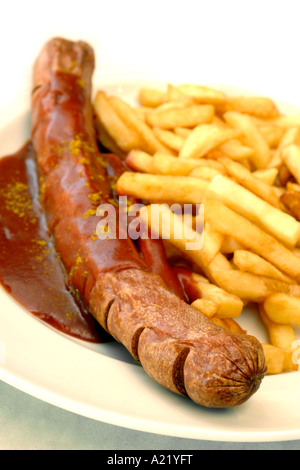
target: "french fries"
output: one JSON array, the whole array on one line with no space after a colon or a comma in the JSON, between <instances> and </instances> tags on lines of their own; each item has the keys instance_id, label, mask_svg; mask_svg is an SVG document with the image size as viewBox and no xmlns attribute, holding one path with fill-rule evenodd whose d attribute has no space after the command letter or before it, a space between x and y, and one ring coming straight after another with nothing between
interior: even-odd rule
<instances>
[{"instance_id":1,"label":"french fries","mask_svg":"<svg viewBox=\"0 0 300 470\"><path fill-rule=\"evenodd\" d=\"M214 114L214 108L210 105L194 105L189 107L172 107L168 108L162 107L148 113L146 117L147 123L152 127L156 126L162 129L171 129L177 127L191 127L205 123L209 123L213 120Z\"/></svg>"},{"instance_id":2,"label":"french fries","mask_svg":"<svg viewBox=\"0 0 300 470\"><path fill-rule=\"evenodd\" d=\"M181 136L172 131L163 129L159 127L154 127L153 130L156 136L163 144L172 149L176 151L180 151L185 141L185 139Z\"/></svg>"},{"instance_id":3,"label":"french fries","mask_svg":"<svg viewBox=\"0 0 300 470\"><path fill-rule=\"evenodd\" d=\"M299 142L300 134L300 128L298 127L289 127L291 128L283 129L283 135L276 149L275 150L273 155L268 165L269 168L280 168L283 162L282 153L285 148L291 145L300 143Z\"/></svg>"},{"instance_id":4,"label":"french fries","mask_svg":"<svg viewBox=\"0 0 300 470\"><path fill-rule=\"evenodd\" d=\"M294 189L290 189L290 187L287 187L287 191L280 197L280 200L284 206L288 209L297 221L300 221L300 192L298 188ZM293 185L292 188L295 188L296 185Z\"/></svg>"},{"instance_id":5,"label":"french fries","mask_svg":"<svg viewBox=\"0 0 300 470\"><path fill-rule=\"evenodd\" d=\"M167 102L172 102L179 103L189 106L187 105L192 105L196 102L195 101L194 97L188 95L182 91L177 87L173 86L172 84L168 84L166 94L166 98L165 98Z\"/></svg>"},{"instance_id":6,"label":"french fries","mask_svg":"<svg viewBox=\"0 0 300 470\"><path fill-rule=\"evenodd\" d=\"M214 177L220 174L221 174L220 171L214 168L209 167L205 166L200 166L202 167L198 167L191 171L190 176L193 177L197 177L206 180L210 181L213 180Z\"/></svg>"},{"instance_id":7,"label":"french fries","mask_svg":"<svg viewBox=\"0 0 300 470\"><path fill-rule=\"evenodd\" d=\"M262 181L271 186L275 184L276 179L278 175L278 169L274 168L267 168L269 169L257 170L256 171L252 173L255 177ZM277 202L274 203L270 202L272 204L277 206Z\"/></svg>"},{"instance_id":8,"label":"french fries","mask_svg":"<svg viewBox=\"0 0 300 470\"><path fill-rule=\"evenodd\" d=\"M291 174L294 176L298 184L300 183L300 146L298 145L293 144L293 145L286 146L282 152L283 161L284 161Z\"/></svg>"},{"instance_id":9,"label":"french fries","mask_svg":"<svg viewBox=\"0 0 300 470\"><path fill-rule=\"evenodd\" d=\"M282 293L276 293L267 298L264 303L264 308L269 318L276 323L286 324L289 325L300 326L300 298L293 297Z\"/></svg>"},{"instance_id":10,"label":"french fries","mask_svg":"<svg viewBox=\"0 0 300 470\"><path fill-rule=\"evenodd\" d=\"M218 286L229 293L247 301L256 302L261 302L268 298L274 292L270 287L263 277L234 269L229 271L214 271L214 278Z\"/></svg>"},{"instance_id":11,"label":"french fries","mask_svg":"<svg viewBox=\"0 0 300 470\"><path fill-rule=\"evenodd\" d=\"M180 215L174 213L165 204L151 204L153 205L144 206L140 211L140 218L146 225L147 223L152 234L157 235L163 239L168 239L169 243L182 253L187 253L187 257L193 262L201 268L205 265L205 259L206 247L202 251L203 242L203 238L201 234L185 223ZM195 244L195 249L192 248Z\"/></svg>"},{"instance_id":12,"label":"french fries","mask_svg":"<svg viewBox=\"0 0 300 470\"><path fill-rule=\"evenodd\" d=\"M118 181L116 187L118 194L131 196L140 199L159 202L170 201L176 203L189 203L200 204L203 202L209 182L199 178L163 175L151 175L142 173L124 172Z\"/></svg>"},{"instance_id":13,"label":"french fries","mask_svg":"<svg viewBox=\"0 0 300 470\"><path fill-rule=\"evenodd\" d=\"M153 131L140 117L134 108L119 98L114 96L110 97L110 102L112 106L116 112L126 125L128 129L132 130L138 134L142 140L141 148L146 151L153 153L159 150L167 152L165 153L170 153L167 147L162 144L156 137ZM99 110L96 109L96 113L99 120Z\"/></svg>"},{"instance_id":14,"label":"french fries","mask_svg":"<svg viewBox=\"0 0 300 470\"><path fill-rule=\"evenodd\" d=\"M211 181L207 189L207 197L219 200L227 206L245 217L249 220L256 223L279 240L286 244L295 247L300 235L300 224L290 215L274 207L247 189L233 181L233 180L222 175L217 175Z\"/></svg>"},{"instance_id":15,"label":"french fries","mask_svg":"<svg viewBox=\"0 0 300 470\"><path fill-rule=\"evenodd\" d=\"M279 323L271 320L267 314L263 304L259 304L258 308L260 317L267 330L270 342L274 347L278 348L283 351L285 355L283 364L281 372L292 370L298 370L298 365L293 359L293 355L299 351L300 347L297 341L296 335L293 326Z\"/></svg>"},{"instance_id":16,"label":"french fries","mask_svg":"<svg viewBox=\"0 0 300 470\"><path fill-rule=\"evenodd\" d=\"M139 135L134 129L128 128L121 118L119 116L112 105L104 92L99 91L95 99L95 104L94 104L96 112L99 117L99 120L108 134L115 142L117 146L121 148L124 152L128 152L133 148L138 148L142 143L140 139Z\"/></svg>"},{"instance_id":17,"label":"french fries","mask_svg":"<svg viewBox=\"0 0 300 470\"><path fill-rule=\"evenodd\" d=\"M203 314L209 318L213 317L217 313L219 306L215 301L210 300L206 299L200 298L190 304Z\"/></svg>"},{"instance_id":18,"label":"french fries","mask_svg":"<svg viewBox=\"0 0 300 470\"><path fill-rule=\"evenodd\" d=\"M273 375L280 374L284 371L285 365L284 367L285 361L285 351L280 348L274 346L269 344L264 344L265 343L262 344L267 365L267 372L269 375Z\"/></svg>"},{"instance_id":19,"label":"french fries","mask_svg":"<svg viewBox=\"0 0 300 470\"><path fill-rule=\"evenodd\" d=\"M228 99L225 93L220 90L211 87L194 84L184 84L176 87L179 90L186 95L191 97L198 103L207 103L217 105L226 103Z\"/></svg>"},{"instance_id":20,"label":"french fries","mask_svg":"<svg viewBox=\"0 0 300 470\"><path fill-rule=\"evenodd\" d=\"M243 310L243 302L239 297L229 293L218 286L213 284L209 282L204 282L197 274L193 274L196 285L201 295L201 299L205 299L213 301L218 305L218 307L215 313L220 318L238 318L241 314Z\"/></svg>"},{"instance_id":21,"label":"french fries","mask_svg":"<svg viewBox=\"0 0 300 470\"><path fill-rule=\"evenodd\" d=\"M218 231L214 229L207 220L204 225L204 237L202 250L202 254L203 264L208 265L212 261L219 252L224 238L224 235Z\"/></svg>"},{"instance_id":22,"label":"french fries","mask_svg":"<svg viewBox=\"0 0 300 470\"><path fill-rule=\"evenodd\" d=\"M289 283L295 283L296 281L291 278L283 273L272 264L254 253L250 251L240 249L236 249L233 253L233 262L240 270L252 273L252 274L259 275L276 279Z\"/></svg>"},{"instance_id":23,"label":"french fries","mask_svg":"<svg viewBox=\"0 0 300 470\"><path fill-rule=\"evenodd\" d=\"M231 158L221 157L219 160L224 166L228 174L233 178L241 185L260 198L264 200L275 207L282 209L278 196L276 192L270 183L265 181L262 175L262 172L267 170L259 170L252 172L245 167L241 164L230 159ZM276 169L269 169L272 173L271 177L271 181L273 184L278 173Z\"/></svg>"},{"instance_id":24,"label":"french fries","mask_svg":"<svg viewBox=\"0 0 300 470\"><path fill-rule=\"evenodd\" d=\"M142 88L141 90L140 88L138 99L142 106L146 107L155 108L163 103L165 99L165 92L157 89L155 88Z\"/></svg>"},{"instance_id":25,"label":"french fries","mask_svg":"<svg viewBox=\"0 0 300 470\"><path fill-rule=\"evenodd\" d=\"M227 111L224 116L225 121L230 124L234 128L240 130L243 134L245 144L253 149L254 153L251 158L252 163L254 164L257 169L265 167L269 162L271 156L270 151L269 145L260 132L258 128L253 121L250 116L234 111Z\"/></svg>"},{"instance_id":26,"label":"french fries","mask_svg":"<svg viewBox=\"0 0 300 470\"><path fill-rule=\"evenodd\" d=\"M197 297L190 303L200 312L212 321L234 333L241 334L247 333L238 323L248 302L254 302L258 308L260 320L267 332L268 341L262 341L269 376L298 369L300 350L295 330L300 323L300 115L284 116L273 99L262 96L230 96L217 88L196 84L174 85L170 83L161 89L143 88L138 91L138 106L130 105L124 100L100 90L96 96L94 106L98 136L104 146L124 159L131 171L125 171L116 182L117 194L130 196L145 204L140 211L140 219L147 224L147 230L163 239L170 264L178 258L189 265L190 274ZM198 224L201 216L193 214L188 224L182 214L169 205L182 208L187 204L205 204L202 224ZM201 239L200 245L193 245L194 241Z\"/></svg>"},{"instance_id":27,"label":"french fries","mask_svg":"<svg viewBox=\"0 0 300 470\"><path fill-rule=\"evenodd\" d=\"M179 158L200 158L207 154L208 152L222 144L228 140L236 138L241 133L232 129L223 129L217 126L206 124L196 126L190 134L186 139L179 152Z\"/></svg>"},{"instance_id":28,"label":"french fries","mask_svg":"<svg viewBox=\"0 0 300 470\"><path fill-rule=\"evenodd\" d=\"M223 174L227 174L222 164L215 160L207 159L209 158L201 159L189 159L184 161L176 157L171 156L161 152L156 152L153 157L153 161L156 173L157 172L160 174L179 176L187 176L191 175L192 171L203 167L216 170L219 173Z\"/></svg>"},{"instance_id":29,"label":"french fries","mask_svg":"<svg viewBox=\"0 0 300 470\"><path fill-rule=\"evenodd\" d=\"M300 125L300 114L295 114L297 115L293 115L287 116L285 115L281 115L276 118L272 119L270 123L279 127L286 129L294 127L299 127Z\"/></svg>"},{"instance_id":30,"label":"french fries","mask_svg":"<svg viewBox=\"0 0 300 470\"><path fill-rule=\"evenodd\" d=\"M132 169L138 172L154 174L158 173L157 172L154 164L154 160L153 157L146 152L145 152L141 150L137 150L133 149L127 154L126 161L127 165Z\"/></svg>"},{"instance_id":31,"label":"french fries","mask_svg":"<svg viewBox=\"0 0 300 470\"><path fill-rule=\"evenodd\" d=\"M290 276L298 279L300 275L300 259L295 256L292 251L278 241L266 232L246 218L238 214L219 201L211 200L205 200L205 209L206 219L219 231L225 235L233 237L244 246L252 250L257 254L273 264L279 269Z\"/></svg>"},{"instance_id":32,"label":"french fries","mask_svg":"<svg viewBox=\"0 0 300 470\"><path fill-rule=\"evenodd\" d=\"M279 116L279 112L277 107L273 100L269 99L268 97L254 96L240 96L236 97L231 97L227 105L229 109L261 118L268 119L274 118Z\"/></svg>"},{"instance_id":33,"label":"french fries","mask_svg":"<svg viewBox=\"0 0 300 470\"><path fill-rule=\"evenodd\" d=\"M221 157L226 156L233 160L242 161L253 156L254 152L252 148L245 146L240 140L232 138L227 141L209 152L209 157L217 159Z\"/></svg>"}]
</instances>

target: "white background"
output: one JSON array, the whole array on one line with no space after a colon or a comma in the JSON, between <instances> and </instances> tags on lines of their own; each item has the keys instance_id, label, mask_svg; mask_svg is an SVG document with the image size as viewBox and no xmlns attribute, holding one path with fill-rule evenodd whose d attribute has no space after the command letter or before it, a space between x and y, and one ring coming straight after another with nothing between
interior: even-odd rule
<instances>
[{"instance_id":1,"label":"white background","mask_svg":"<svg viewBox=\"0 0 300 470\"><path fill-rule=\"evenodd\" d=\"M108 0L63 0L59 1L9 0L0 0L1 104L8 103L27 86L31 71L30 66L38 53L44 41L55 35L59 35L74 39L83 39L91 43L97 50L97 69L119 67L156 70L164 69L169 71L170 80L185 73L191 80L195 78L204 82L217 82L240 87L300 104L299 87L299 2L295 0L225 0Z\"/></svg>"},{"instance_id":2,"label":"white background","mask_svg":"<svg viewBox=\"0 0 300 470\"><path fill-rule=\"evenodd\" d=\"M82 39L91 43L97 51L97 73L101 73L101 69L147 70L167 73L170 81L188 77L189 81L196 81L204 83L221 83L247 89L256 93L268 95L300 106L299 77L299 0L241 0L237 1L229 0L145 0L65 1L0 0L0 123L9 116L19 99L30 90L32 64L45 40L57 35L72 39ZM0 382L0 448L51 448L146 449L161 448L184 449L225 448L225 444L211 443L154 436L99 423L67 413L18 392ZM299 442L264 444L264 448L299 448ZM246 444L231 444L227 448L246 448ZM95 439L95 433L103 438Z\"/></svg>"}]
</instances>

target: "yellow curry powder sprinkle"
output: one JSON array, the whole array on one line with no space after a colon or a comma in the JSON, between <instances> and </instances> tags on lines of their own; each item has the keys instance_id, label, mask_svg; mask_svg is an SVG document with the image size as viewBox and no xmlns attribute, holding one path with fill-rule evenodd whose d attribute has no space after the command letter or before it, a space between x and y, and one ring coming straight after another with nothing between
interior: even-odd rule
<instances>
[{"instance_id":1,"label":"yellow curry powder sprinkle","mask_svg":"<svg viewBox=\"0 0 300 470\"><path fill-rule=\"evenodd\" d=\"M48 257L53 251L54 249L52 245L50 244L45 240L40 240L34 239L36 240L32 240L36 245L39 251L38 252L35 257L36 261L45 263L44 264L45 269L45 273L48 271L52 270L55 266L57 262L58 258L58 256L56 256L56 253L54 254L55 260L52 266L50 266L49 262Z\"/></svg>"},{"instance_id":2,"label":"yellow curry powder sprinkle","mask_svg":"<svg viewBox=\"0 0 300 470\"><path fill-rule=\"evenodd\" d=\"M98 163L105 169L107 168L107 164L101 155L98 155L97 158Z\"/></svg>"},{"instance_id":3,"label":"yellow curry powder sprinkle","mask_svg":"<svg viewBox=\"0 0 300 470\"><path fill-rule=\"evenodd\" d=\"M87 158L83 157L79 162L79 163L84 165L85 164L89 164L89 160Z\"/></svg>"},{"instance_id":4,"label":"yellow curry powder sprinkle","mask_svg":"<svg viewBox=\"0 0 300 470\"><path fill-rule=\"evenodd\" d=\"M83 79L79 79L75 82L83 89L85 88L85 83Z\"/></svg>"},{"instance_id":5,"label":"yellow curry powder sprinkle","mask_svg":"<svg viewBox=\"0 0 300 470\"><path fill-rule=\"evenodd\" d=\"M42 185L40 187L40 192L41 196L44 196L45 195L46 187L46 183L42 183Z\"/></svg>"},{"instance_id":6,"label":"yellow curry powder sprinkle","mask_svg":"<svg viewBox=\"0 0 300 470\"><path fill-rule=\"evenodd\" d=\"M118 207L119 206L117 202L117 201L112 198L111 198L107 200L109 201L108 202L116 207Z\"/></svg>"},{"instance_id":7,"label":"yellow curry powder sprinkle","mask_svg":"<svg viewBox=\"0 0 300 470\"><path fill-rule=\"evenodd\" d=\"M92 203L94 205L98 206L100 204L102 196L102 192L100 191L101 192L92 193L91 192L88 196Z\"/></svg>"},{"instance_id":8,"label":"yellow curry powder sprinkle","mask_svg":"<svg viewBox=\"0 0 300 470\"><path fill-rule=\"evenodd\" d=\"M96 241L98 238L97 232L95 230L94 233L92 237L91 238L92 241Z\"/></svg>"},{"instance_id":9,"label":"yellow curry powder sprinkle","mask_svg":"<svg viewBox=\"0 0 300 470\"><path fill-rule=\"evenodd\" d=\"M85 213L84 218L86 219L90 217L91 216L95 216L96 214L96 209L90 209Z\"/></svg>"},{"instance_id":10,"label":"yellow curry powder sprinkle","mask_svg":"<svg viewBox=\"0 0 300 470\"><path fill-rule=\"evenodd\" d=\"M1 195L4 196L5 202L5 206L7 210L12 212L20 218L24 218L32 209L32 201L28 189L28 187L25 183L17 182L13 184L9 184L1 191Z\"/></svg>"},{"instance_id":11,"label":"yellow curry powder sprinkle","mask_svg":"<svg viewBox=\"0 0 300 470\"><path fill-rule=\"evenodd\" d=\"M66 312L66 318L69 320L71 320L74 315L76 315L76 313L71 311L72 312Z\"/></svg>"},{"instance_id":12,"label":"yellow curry powder sprinkle","mask_svg":"<svg viewBox=\"0 0 300 470\"><path fill-rule=\"evenodd\" d=\"M79 256L78 255L75 261L75 265L77 266L82 263L83 263L83 259Z\"/></svg>"},{"instance_id":13,"label":"yellow curry powder sprinkle","mask_svg":"<svg viewBox=\"0 0 300 470\"><path fill-rule=\"evenodd\" d=\"M70 142L68 147L72 154L73 156L80 155L80 154L82 150L88 153L92 153L96 151L95 150L94 146L84 140L80 134L79 134L74 137L74 139Z\"/></svg>"},{"instance_id":14,"label":"yellow curry powder sprinkle","mask_svg":"<svg viewBox=\"0 0 300 470\"><path fill-rule=\"evenodd\" d=\"M56 154L61 155L65 152L70 152L74 156L78 156L83 152L87 154L96 152L95 146L88 142L87 142L81 134L77 134L71 141L67 142L63 142L59 145L58 145L53 149ZM83 163L89 163L87 158L83 157L81 161Z\"/></svg>"},{"instance_id":15,"label":"yellow curry powder sprinkle","mask_svg":"<svg viewBox=\"0 0 300 470\"><path fill-rule=\"evenodd\" d=\"M36 243L41 246L43 247L47 246L47 242L44 240L36 240Z\"/></svg>"}]
</instances>

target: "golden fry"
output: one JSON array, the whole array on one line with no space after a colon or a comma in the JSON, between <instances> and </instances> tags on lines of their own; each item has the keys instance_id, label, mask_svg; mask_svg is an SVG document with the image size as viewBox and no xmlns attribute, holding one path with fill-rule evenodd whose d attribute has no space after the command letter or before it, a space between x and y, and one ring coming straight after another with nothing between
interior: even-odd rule
<instances>
[{"instance_id":1,"label":"golden fry","mask_svg":"<svg viewBox=\"0 0 300 470\"><path fill-rule=\"evenodd\" d=\"M226 103L228 99L225 93L219 90L207 86L188 84L184 84L176 87L179 91L193 98L196 102L201 103L217 104L221 104Z\"/></svg>"},{"instance_id":2,"label":"golden fry","mask_svg":"<svg viewBox=\"0 0 300 470\"><path fill-rule=\"evenodd\" d=\"M285 147L282 152L282 158L290 172L295 178L296 179L298 184L300 184L300 146L296 144Z\"/></svg>"},{"instance_id":3,"label":"golden fry","mask_svg":"<svg viewBox=\"0 0 300 470\"><path fill-rule=\"evenodd\" d=\"M260 318L267 329L270 342L274 346L282 349L285 353L285 357L283 369L285 371L294 370L298 370L298 365L296 360L295 362L294 353L300 350L299 346L294 329L291 325L281 324L273 322L268 316L264 308L263 304L259 304L258 306Z\"/></svg>"},{"instance_id":4,"label":"golden fry","mask_svg":"<svg viewBox=\"0 0 300 470\"><path fill-rule=\"evenodd\" d=\"M263 125L259 126L259 130L262 135L268 144L270 148L277 148L280 143L282 138L284 134L284 129L281 128L277 126L265 124L266 125Z\"/></svg>"},{"instance_id":5,"label":"golden fry","mask_svg":"<svg viewBox=\"0 0 300 470\"><path fill-rule=\"evenodd\" d=\"M223 173L214 168L211 168L207 166L200 166L191 171L192 172L188 175L192 177L197 177L205 180L210 181L216 176L220 174L222 174Z\"/></svg>"},{"instance_id":6,"label":"golden fry","mask_svg":"<svg viewBox=\"0 0 300 470\"><path fill-rule=\"evenodd\" d=\"M119 98L115 96L110 96L109 99L111 104L117 113L130 129L132 129L141 137L142 141L141 149L152 154L158 150L163 151L170 154L170 152L156 137L153 131L140 117L135 108L134 108L124 101Z\"/></svg>"},{"instance_id":7,"label":"golden fry","mask_svg":"<svg viewBox=\"0 0 300 470\"><path fill-rule=\"evenodd\" d=\"M260 198L263 199L274 207L281 208L280 202L275 190L271 185L265 182L262 178L258 176L258 172L267 170L257 170L256 172L252 172L239 163L235 162L228 158L221 158L219 161L223 164L227 171L229 175L233 177L236 181ZM268 171L275 171L277 175L277 169L269 169ZM274 172L273 173L274 178Z\"/></svg>"},{"instance_id":8,"label":"golden fry","mask_svg":"<svg viewBox=\"0 0 300 470\"><path fill-rule=\"evenodd\" d=\"M139 173L124 172L117 182L116 189L119 195L126 195L135 197L141 199L152 201L165 201L183 203L190 203L201 204L205 197L207 187L209 183L206 181L198 178L163 175L154 175Z\"/></svg>"},{"instance_id":9,"label":"golden fry","mask_svg":"<svg viewBox=\"0 0 300 470\"><path fill-rule=\"evenodd\" d=\"M225 236L221 247L221 253L226 254L233 254L235 250L241 250L244 248L243 247L237 240L230 236Z\"/></svg>"},{"instance_id":10,"label":"golden fry","mask_svg":"<svg viewBox=\"0 0 300 470\"><path fill-rule=\"evenodd\" d=\"M218 286L208 282L198 281L193 273L193 277L197 284L197 288L200 292L201 298L210 300L215 301L218 305L217 315L221 318L237 318L241 315L243 308L243 301L237 296L231 294L226 291Z\"/></svg>"},{"instance_id":11,"label":"golden fry","mask_svg":"<svg viewBox=\"0 0 300 470\"><path fill-rule=\"evenodd\" d=\"M141 144L141 140L138 134L134 130L129 128L123 121L119 116L110 102L106 95L103 91L99 91L96 96L94 104L96 115L98 119L106 131L109 136L114 140L116 145L125 152L129 151L134 148L138 148Z\"/></svg>"},{"instance_id":12,"label":"golden fry","mask_svg":"<svg viewBox=\"0 0 300 470\"><path fill-rule=\"evenodd\" d=\"M204 234L203 247L201 248L202 254L202 259L205 266L210 264L210 263L220 251L224 237L224 235L213 228L210 223L206 221L204 225Z\"/></svg>"},{"instance_id":13,"label":"golden fry","mask_svg":"<svg viewBox=\"0 0 300 470\"><path fill-rule=\"evenodd\" d=\"M191 305L196 309L209 318L213 317L217 312L219 307L218 303L215 302L211 300L201 298L194 301Z\"/></svg>"},{"instance_id":14,"label":"golden fry","mask_svg":"<svg viewBox=\"0 0 300 470\"><path fill-rule=\"evenodd\" d=\"M239 135L239 131L236 131L232 129L223 129L214 125L205 124L195 127L185 141L179 152L179 158L185 158L183 159L194 158L200 158L207 154L211 150L216 147L229 140L235 138Z\"/></svg>"},{"instance_id":15,"label":"golden fry","mask_svg":"<svg viewBox=\"0 0 300 470\"><path fill-rule=\"evenodd\" d=\"M265 281L261 276L257 276L253 274L232 269L229 271L214 271L214 277L215 281L219 287L231 294L248 301L255 302L261 302L268 298L274 291L271 290Z\"/></svg>"},{"instance_id":16,"label":"golden fry","mask_svg":"<svg viewBox=\"0 0 300 470\"><path fill-rule=\"evenodd\" d=\"M257 96L239 96L237 97L231 97L227 105L229 109L243 113L253 115L265 119L269 119L274 118L279 116L279 112L277 107L273 100L267 97Z\"/></svg>"},{"instance_id":17,"label":"golden fry","mask_svg":"<svg viewBox=\"0 0 300 470\"><path fill-rule=\"evenodd\" d=\"M300 135L300 128L298 127L290 127L292 128L283 129L284 132L282 137L270 161L267 166L267 167L272 168L279 168L282 164L283 163L282 152L284 148L290 145L297 144L299 143Z\"/></svg>"},{"instance_id":18,"label":"golden fry","mask_svg":"<svg viewBox=\"0 0 300 470\"><path fill-rule=\"evenodd\" d=\"M111 152L119 156L122 160L125 158L126 154L121 148L119 148L114 139L109 135L104 127L100 122L98 119L96 122L95 120L95 127L97 134L98 137L103 147L104 147Z\"/></svg>"},{"instance_id":19,"label":"golden fry","mask_svg":"<svg viewBox=\"0 0 300 470\"><path fill-rule=\"evenodd\" d=\"M267 374L270 375L280 374L284 371L285 357L285 353L282 349L269 344L262 343L265 358L267 367Z\"/></svg>"},{"instance_id":20,"label":"golden fry","mask_svg":"<svg viewBox=\"0 0 300 470\"><path fill-rule=\"evenodd\" d=\"M225 121L229 123L232 127L239 130L243 133L244 140L244 144L254 149L254 153L251 160L257 169L261 168L265 168L269 162L271 156L269 146L257 127L254 123L250 116L234 111L227 111L224 116Z\"/></svg>"},{"instance_id":21,"label":"golden fry","mask_svg":"<svg viewBox=\"0 0 300 470\"><path fill-rule=\"evenodd\" d=\"M131 150L128 154L125 160L127 165L132 169L138 172L150 173L155 174L156 172L155 166L154 164L153 157L147 153L140 150Z\"/></svg>"},{"instance_id":22,"label":"golden fry","mask_svg":"<svg viewBox=\"0 0 300 470\"><path fill-rule=\"evenodd\" d=\"M296 279L300 277L300 259L296 255L273 237L257 226L242 216L227 207L219 201L206 200L204 209L205 213L205 219L209 221L216 229L226 235L234 238L245 247L252 250L259 255L273 264L279 269L290 276Z\"/></svg>"},{"instance_id":23,"label":"golden fry","mask_svg":"<svg viewBox=\"0 0 300 470\"><path fill-rule=\"evenodd\" d=\"M271 125L272 124L283 128L286 129L294 127L299 127L300 125L300 114L295 114L297 115L282 115L273 119L270 120Z\"/></svg>"},{"instance_id":24,"label":"golden fry","mask_svg":"<svg viewBox=\"0 0 300 470\"><path fill-rule=\"evenodd\" d=\"M245 145L243 145L241 141L233 138L222 144L209 152L209 156L216 158L220 158L221 157L226 156L233 160L242 160L253 157L254 152L253 148L248 147Z\"/></svg>"},{"instance_id":25,"label":"golden fry","mask_svg":"<svg viewBox=\"0 0 300 470\"><path fill-rule=\"evenodd\" d=\"M226 174L226 170L225 170L223 165L217 161L208 159L191 159L183 160L173 156L168 155L162 152L156 152L153 157L153 162L155 166L155 173L178 176L189 176L194 169L202 167L214 169L215 170L222 174Z\"/></svg>"},{"instance_id":26,"label":"golden fry","mask_svg":"<svg viewBox=\"0 0 300 470\"><path fill-rule=\"evenodd\" d=\"M160 238L168 240L169 243L182 253L194 263L201 268L205 265L202 248L203 244L203 236L201 233L197 232L183 220L182 216L174 213L165 204L154 204L142 207L139 216L142 221L147 224L152 234L159 236Z\"/></svg>"},{"instance_id":27,"label":"golden fry","mask_svg":"<svg viewBox=\"0 0 300 470\"><path fill-rule=\"evenodd\" d=\"M207 196L218 200L245 217L249 220L257 224L279 240L291 246L295 246L299 238L300 230L300 224L293 217L277 208L272 206L262 199L258 197L250 191L228 178L218 174L209 184L208 189Z\"/></svg>"},{"instance_id":28,"label":"golden fry","mask_svg":"<svg viewBox=\"0 0 300 470\"><path fill-rule=\"evenodd\" d=\"M138 98L141 105L147 107L151 108L154 107L154 108L160 105L164 102L165 98L165 92L154 88L143 88L141 89L140 89Z\"/></svg>"},{"instance_id":29,"label":"golden fry","mask_svg":"<svg viewBox=\"0 0 300 470\"><path fill-rule=\"evenodd\" d=\"M300 298L291 296L281 293L275 293L265 300L264 304L264 308L269 318L276 323L286 324L289 325L300 326Z\"/></svg>"},{"instance_id":30,"label":"golden fry","mask_svg":"<svg viewBox=\"0 0 300 470\"><path fill-rule=\"evenodd\" d=\"M153 129L154 133L159 140L165 145L170 148L178 152L179 152L183 145L185 140L186 139L178 135L174 132L169 130L162 129L158 127L154 127Z\"/></svg>"},{"instance_id":31,"label":"golden fry","mask_svg":"<svg viewBox=\"0 0 300 470\"><path fill-rule=\"evenodd\" d=\"M295 189L297 190L287 190L280 198L280 200L284 206L285 207L287 208L297 221L300 221L300 193L299 189Z\"/></svg>"},{"instance_id":32,"label":"golden fry","mask_svg":"<svg viewBox=\"0 0 300 470\"><path fill-rule=\"evenodd\" d=\"M276 168L267 168L265 169L257 170L251 173L261 181L262 181L272 187L275 183L278 175L278 169ZM271 202L271 198L270 200L268 196L263 196L263 192L258 193L253 189L251 188L247 188L252 190L258 195L269 202L271 204L275 206L278 205L278 199L277 202ZM274 190L275 196L277 196L275 191ZM272 196L273 200L274 196Z\"/></svg>"},{"instance_id":33,"label":"golden fry","mask_svg":"<svg viewBox=\"0 0 300 470\"><path fill-rule=\"evenodd\" d=\"M267 261L256 254L250 251L240 249L234 250L233 258L233 262L240 270L252 273L258 275L272 278L280 280L292 284L296 282L296 281L283 273L272 264Z\"/></svg>"},{"instance_id":34,"label":"golden fry","mask_svg":"<svg viewBox=\"0 0 300 470\"><path fill-rule=\"evenodd\" d=\"M168 84L166 95L166 101L169 102L178 102L188 106L195 104L195 99L191 96L190 96L183 92L177 87L174 86L170 84Z\"/></svg>"},{"instance_id":35,"label":"golden fry","mask_svg":"<svg viewBox=\"0 0 300 470\"><path fill-rule=\"evenodd\" d=\"M214 114L214 107L210 105L192 105L194 106L187 107L156 109L151 112L147 114L147 121L150 126L154 127L158 127L164 129L171 129L177 127L191 127L196 126L203 123L209 123L213 120Z\"/></svg>"}]
</instances>

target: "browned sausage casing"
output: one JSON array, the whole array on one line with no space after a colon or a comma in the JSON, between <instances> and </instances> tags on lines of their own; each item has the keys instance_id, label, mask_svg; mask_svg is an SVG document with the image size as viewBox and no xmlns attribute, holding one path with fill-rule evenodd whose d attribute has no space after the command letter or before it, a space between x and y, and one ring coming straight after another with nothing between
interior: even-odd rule
<instances>
[{"instance_id":1,"label":"browned sausage casing","mask_svg":"<svg viewBox=\"0 0 300 470\"><path fill-rule=\"evenodd\" d=\"M57 249L69 275L69 280L97 320L116 340L124 345L155 381L176 393L187 396L197 403L209 407L232 407L243 403L258 389L267 369L262 348L257 339L246 335L235 335L216 325L167 289L162 279L147 268L131 240L100 240L94 235L99 220L95 215L95 203L107 202L110 196L109 184L101 155L98 150L93 123L93 113L91 103L91 79L94 66L94 55L90 46L83 42L73 42L55 37L44 46L34 67L34 88L32 100L32 138L41 174L41 191L50 229L53 233Z\"/></svg>"}]
</instances>

